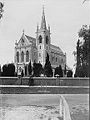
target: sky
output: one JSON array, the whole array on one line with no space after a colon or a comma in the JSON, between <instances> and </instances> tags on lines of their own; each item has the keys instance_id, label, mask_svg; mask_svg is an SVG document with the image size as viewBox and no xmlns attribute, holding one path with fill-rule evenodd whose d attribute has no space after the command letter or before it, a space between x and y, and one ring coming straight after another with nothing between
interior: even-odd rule
<instances>
[{"instance_id":1,"label":"sky","mask_svg":"<svg viewBox=\"0 0 90 120\"><path fill-rule=\"evenodd\" d=\"M63 51L65 53L66 51L67 59L67 65L71 68L73 68L73 66L75 63L75 59L73 53L76 49L76 43L78 39L78 33L81 27L86 24L89 25L90 23L90 1L88 2L87 0L83 5L83 0L0 0L0 1L4 2L4 10L3 17L0 21L0 64L2 65L7 63L14 62L14 51L15 43L16 39L18 42L23 32L24 29L25 33L25 34L35 38L36 36L35 31L36 33L36 27L38 23L40 27L41 21L42 11L43 5L44 5L47 27L49 23L51 29L51 43L55 45L60 47Z\"/></svg>"}]
</instances>

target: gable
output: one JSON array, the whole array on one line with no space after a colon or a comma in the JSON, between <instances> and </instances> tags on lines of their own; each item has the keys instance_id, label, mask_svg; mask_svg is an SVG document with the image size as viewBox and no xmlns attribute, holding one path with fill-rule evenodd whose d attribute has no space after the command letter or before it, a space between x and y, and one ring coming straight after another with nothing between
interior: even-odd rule
<instances>
[{"instance_id":1,"label":"gable","mask_svg":"<svg viewBox=\"0 0 90 120\"><path fill-rule=\"evenodd\" d=\"M29 41L24 34L23 34L20 39L18 43L17 44L18 48L19 47L27 46L33 43Z\"/></svg>"}]
</instances>

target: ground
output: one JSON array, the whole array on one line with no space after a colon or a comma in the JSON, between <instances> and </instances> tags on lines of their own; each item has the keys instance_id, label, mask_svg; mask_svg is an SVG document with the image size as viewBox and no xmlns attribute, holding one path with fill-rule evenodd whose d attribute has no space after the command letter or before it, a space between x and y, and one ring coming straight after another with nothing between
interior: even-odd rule
<instances>
[{"instance_id":1,"label":"ground","mask_svg":"<svg viewBox=\"0 0 90 120\"><path fill-rule=\"evenodd\" d=\"M47 94L49 95L43 94L11 94L3 94L5 95L0 95L0 120L60 120L59 111L59 102L60 94ZM64 96L69 106L72 120L89 120L89 95L87 94L65 94L62 96Z\"/></svg>"}]
</instances>

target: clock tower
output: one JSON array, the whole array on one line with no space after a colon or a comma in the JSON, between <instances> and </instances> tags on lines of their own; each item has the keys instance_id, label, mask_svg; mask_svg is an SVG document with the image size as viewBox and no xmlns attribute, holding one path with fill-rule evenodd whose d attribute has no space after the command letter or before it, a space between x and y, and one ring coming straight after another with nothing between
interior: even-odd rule
<instances>
[{"instance_id":1,"label":"clock tower","mask_svg":"<svg viewBox=\"0 0 90 120\"><path fill-rule=\"evenodd\" d=\"M38 64L40 62L44 67L46 60L47 53L49 56L50 54L50 43L51 45L50 40L50 27L49 25L47 29L46 22L45 18L44 7L43 10L41 24L40 29L38 25L37 24L36 37L36 42L38 53Z\"/></svg>"}]
</instances>

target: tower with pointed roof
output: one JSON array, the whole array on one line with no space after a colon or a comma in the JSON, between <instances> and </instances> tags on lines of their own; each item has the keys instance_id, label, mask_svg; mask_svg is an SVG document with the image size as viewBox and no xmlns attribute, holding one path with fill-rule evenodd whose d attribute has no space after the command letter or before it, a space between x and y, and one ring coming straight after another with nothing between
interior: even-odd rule
<instances>
[{"instance_id":1,"label":"tower with pointed roof","mask_svg":"<svg viewBox=\"0 0 90 120\"><path fill-rule=\"evenodd\" d=\"M37 42L36 46L37 44L38 56L38 62L39 62L44 66L46 59L47 54L50 54L50 43L51 45L50 40L50 27L47 28L45 16L44 10L44 6L43 9L41 23L40 27L37 26L36 37L36 44Z\"/></svg>"}]
</instances>

